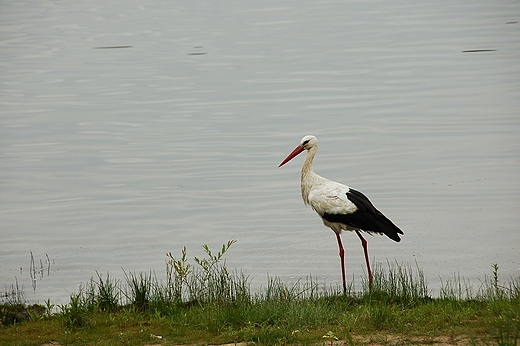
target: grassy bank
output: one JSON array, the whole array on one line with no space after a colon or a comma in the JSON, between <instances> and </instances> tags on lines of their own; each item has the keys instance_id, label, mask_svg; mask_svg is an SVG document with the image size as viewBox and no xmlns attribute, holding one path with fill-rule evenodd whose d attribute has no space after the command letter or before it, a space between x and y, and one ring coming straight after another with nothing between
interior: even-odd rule
<instances>
[{"instance_id":1,"label":"grassy bank","mask_svg":"<svg viewBox=\"0 0 520 346\"><path fill-rule=\"evenodd\" d=\"M268 345L301 344L305 345L341 343L394 345L429 344L516 345L519 339L520 323L520 278L510 278L504 282L499 278L497 265L490 269L491 275L483 280L477 289L473 289L466 281L456 276L443 284L438 297L431 297L422 271L416 267L388 263L375 267L373 287L363 283L361 291L357 292L350 288L345 296L338 287L327 287L312 279L288 285L275 278L269 279L263 291L251 293L250 279L238 271L229 272L222 258L233 242L228 242L216 255L205 246L206 256L189 262L184 248L179 258L168 255L167 276L162 282L152 273L125 273L125 281L114 280L107 274L98 274L78 292L71 295L69 303L57 307L48 302L42 306L25 306L22 294L15 286L8 296L8 302L0 307L0 345L40 345L52 342L62 345L111 345L116 344L137 345L216 344L241 342Z\"/></svg>"}]
</instances>

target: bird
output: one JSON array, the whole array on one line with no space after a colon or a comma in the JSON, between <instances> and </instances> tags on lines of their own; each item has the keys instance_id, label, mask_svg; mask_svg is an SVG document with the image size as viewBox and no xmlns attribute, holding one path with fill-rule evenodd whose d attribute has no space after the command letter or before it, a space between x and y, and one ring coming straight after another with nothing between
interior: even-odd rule
<instances>
[{"instance_id":1,"label":"bird","mask_svg":"<svg viewBox=\"0 0 520 346\"><path fill-rule=\"evenodd\" d=\"M373 277L370 264L366 240L360 232L385 235L396 242L400 242L400 235L404 235L403 231L377 209L363 193L348 186L325 178L313 172L312 165L318 149L318 139L312 135L306 135L301 139L300 144L278 165L281 167L304 151L308 152L301 171L301 193L305 205L310 205L315 212L321 217L323 224L331 229L335 233L338 243L343 283L343 292L347 292L344 256L344 248L342 243L341 234L343 230L355 232L361 241L366 262L370 288L373 284Z\"/></svg>"}]
</instances>

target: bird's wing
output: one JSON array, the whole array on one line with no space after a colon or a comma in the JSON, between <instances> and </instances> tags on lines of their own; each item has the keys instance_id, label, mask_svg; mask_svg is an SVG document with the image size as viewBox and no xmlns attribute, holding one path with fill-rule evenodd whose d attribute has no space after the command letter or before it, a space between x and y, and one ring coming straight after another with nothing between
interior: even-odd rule
<instances>
[{"instance_id":1,"label":"bird's wing","mask_svg":"<svg viewBox=\"0 0 520 346\"><path fill-rule=\"evenodd\" d=\"M356 203L347 198L349 190L351 190L348 186L330 181L326 181L325 183L314 186L309 193L309 203L314 210L322 217L325 213L334 214L351 214L358 210Z\"/></svg>"},{"instance_id":2,"label":"bird's wing","mask_svg":"<svg viewBox=\"0 0 520 346\"><path fill-rule=\"evenodd\" d=\"M361 192L351 188L350 187L348 192L347 190L346 196L348 200L355 204L359 211L361 212L365 212L373 214L377 214L377 210L369 199Z\"/></svg>"},{"instance_id":3,"label":"bird's wing","mask_svg":"<svg viewBox=\"0 0 520 346\"><path fill-rule=\"evenodd\" d=\"M319 214L329 227L340 224L347 226L346 229L357 229L372 233L383 233L395 241L400 241L399 234L404 234L395 224L374 207L370 200L363 193L338 183L323 185L320 189L312 190L309 196L310 203L314 210Z\"/></svg>"}]
</instances>

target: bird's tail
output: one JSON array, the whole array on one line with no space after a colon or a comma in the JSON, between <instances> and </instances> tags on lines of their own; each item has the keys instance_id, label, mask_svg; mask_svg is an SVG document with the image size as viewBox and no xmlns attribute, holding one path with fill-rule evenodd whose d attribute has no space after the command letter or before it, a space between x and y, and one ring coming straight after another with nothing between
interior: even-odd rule
<instances>
[{"instance_id":1,"label":"bird's tail","mask_svg":"<svg viewBox=\"0 0 520 346\"><path fill-rule=\"evenodd\" d=\"M375 221L379 227L376 228L383 233L391 239L399 243L401 239L399 235L403 235L404 234L402 230L383 214L378 210L376 210L376 215L378 215L378 217Z\"/></svg>"}]
</instances>

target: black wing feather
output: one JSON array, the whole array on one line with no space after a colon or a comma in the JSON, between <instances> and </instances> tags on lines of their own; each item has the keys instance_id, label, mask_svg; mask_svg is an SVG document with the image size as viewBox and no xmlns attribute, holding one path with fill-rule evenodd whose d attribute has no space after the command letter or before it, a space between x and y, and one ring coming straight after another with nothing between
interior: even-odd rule
<instances>
[{"instance_id":1,"label":"black wing feather","mask_svg":"<svg viewBox=\"0 0 520 346\"><path fill-rule=\"evenodd\" d=\"M358 209L353 213L347 214L330 214L326 213L321 217L330 222L342 223L352 227L369 232L382 233L386 235L391 239L397 242L401 240L398 234L404 234L396 225L378 210L375 207L365 195L359 191L350 188L346 194L348 199L355 204Z\"/></svg>"}]
</instances>

